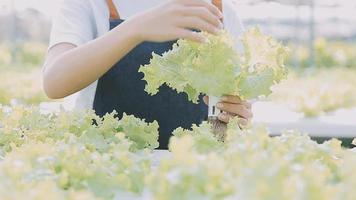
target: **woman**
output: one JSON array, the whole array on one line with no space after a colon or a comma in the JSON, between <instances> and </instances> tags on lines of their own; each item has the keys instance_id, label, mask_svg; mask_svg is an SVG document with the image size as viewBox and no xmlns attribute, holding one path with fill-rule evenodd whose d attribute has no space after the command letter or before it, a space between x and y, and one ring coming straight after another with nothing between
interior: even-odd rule
<instances>
[{"instance_id":1,"label":"woman","mask_svg":"<svg viewBox=\"0 0 356 200\"><path fill-rule=\"evenodd\" d=\"M198 124L207 118L207 107L202 100L196 105L189 102L184 94L178 94L166 86L161 86L159 94L150 97L144 90L143 74L138 73L138 68L149 62L152 52L160 54L169 50L176 39L183 38L199 42L205 42L205 37L191 30L200 30L215 34L222 28L223 13L218 9L222 7L221 1L216 1L212 4L202 0L74 0L65 0L62 4L59 14L54 21L48 55L44 68L44 88L47 95L52 99L63 98L78 92L76 108L93 108L99 116L116 110L120 119L123 113L132 114L149 122L157 120L160 126L160 148L167 148L168 141L171 133L176 127L190 128L192 124ZM225 96L217 107L226 112L218 117L222 121L227 122L233 117L238 116L242 118L242 123L246 123L252 116L250 104L234 96ZM224 12L225 16L235 16L233 12ZM230 26L230 30L240 30L238 26Z\"/></svg>"}]
</instances>

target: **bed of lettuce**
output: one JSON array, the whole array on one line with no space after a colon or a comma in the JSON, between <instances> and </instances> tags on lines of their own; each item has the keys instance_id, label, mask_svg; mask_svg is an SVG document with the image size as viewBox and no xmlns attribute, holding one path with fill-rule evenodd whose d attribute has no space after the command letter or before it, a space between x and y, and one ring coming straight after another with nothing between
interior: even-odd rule
<instances>
[{"instance_id":1,"label":"bed of lettuce","mask_svg":"<svg viewBox=\"0 0 356 200\"><path fill-rule=\"evenodd\" d=\"M2 200L25 199L41 200L50 199L121 199L128 196L132 199L313 199L353 199L355 195L356 179L356 148L348 149L341 147L341 142L334 139L319 145L307 136L294 131L287 132L278 137L270 137L264 127L252 127L241 131L236 121L230 122L225 142L221 142L214 136L208 123L204 123L189 130L177 129L170 141L170 155L159 163L154 163L155 149L158 145L158 126L156 122L150 124L131 116L125 116L119 122L112 113L101 119L91 112L62 112L55 114L41 114L38 108L10 107L1 107L0 112L0 192Z\"/></svg>"},{"instance_id":2,"label":"bed of lettuce","mask_svg":"<svg viewBox=\"0 0 356 200\"><path fill-rule=\"evenodd\" d=\"M1 200L27 199L32 200L43 200L138 199L176 200L191 199L218 200L257 199L331 199L350 200L355 198L356 178L356 148L350 149L341 148L341 142L335 139L319 144L310 139L307 135L294 131L286 132L280 137L270 137L266 128L254 126L241 130L236 119L229 123L224 142L216 138L210 125L206 122L193 126L190 131L179 128L174 131L169 146L169 156L155 164L155 150L158 146L158 122L148 123L141 119L126 115L120 120L115 117L115 112L102 118L95 115L93 111L63 111L49 114L42 113L38 107L15 106L0 106L0 194ZM219 97L226 94L238 95L245 99L249 99L270 94L271 87L283 79L286 74L284 59L287 49L272 38L264 35L257 29L251 29L242 37L243 51L239 53L234 47L234 40L224 32L216 36L208 35L208 42L200 44L180 39L172 50L162 55L153 55L150 65L140 68L147 83L146 91L153 95L157 93L163 83L180 92L185 92L189 100L196 102L200 93Z\"/></svg>"}]
</instances>

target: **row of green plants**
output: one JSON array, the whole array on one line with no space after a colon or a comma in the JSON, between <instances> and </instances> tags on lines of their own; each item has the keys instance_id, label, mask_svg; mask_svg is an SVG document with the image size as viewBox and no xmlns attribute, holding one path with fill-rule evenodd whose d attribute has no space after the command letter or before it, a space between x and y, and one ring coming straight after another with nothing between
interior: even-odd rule
<instances>
[{"instance_id":1,"label":"row of green plants","mask_svg":"<svg viewBox=\"0 0 356 200\"><path fill-rule=\"evenodd\" d=\"M119 121L115 118L115 113L100 118L92 112L60 112L56 114L42 114L38 108L12 107L0 106L0 176L0 193L3 200L25 199L32 200L97 200L130 199L182 200L189 199L224 200L247 199L253 200L268 199L350 200L355 198L356 176L356 148L348 149L341 147L341 142L335 139L319 144L313 141L307 136L294 131L287 132L277 137L269 137L267 129L260 127L252 127L241 131L235 119L229 125L223 142L217 139L208 123L204 123L189 130L178 129L174 131L169 145L170 153L159 162L156 162L154 149L158 146L158 130L159 126L157 122L149 123L131 116L125 116Z\"/></svg>"},{"instance_id":2,"label":"row of green plants","mask_svg":"<svg viewBox=\"0 0 356 200\"><path fill-rule=\"evenodd\" d=\"M0 68L8 67L11 66L11 67L15 66L22 69L25 68L39 68L42 64L44 60L46 54L47 48L47 44L43 43L35 42L25 42L23 43L16 44L4 43L0 43Z\"/></svg>"},{"instance_id":3,"label":"row of green plants","mask_svg":"<svg viewBox=\"0 0 356 200\"><path fill-rule=\"evenodd\" d=\"M314 62L315 67L322 68L326 67L324 68L341 67L339 66L350 68L356 68L356 42L336 41L330 41L323 38L319 38L315 41L314 48L315 53ZM307 44L300 44L290 43L289 48L291 49L291 53L289 57L289 65L304 68L309 68L311 64L310 59L310 53L309 48Z\"/></svg>"},{"instance_id":4,"label":"row of green plants","mask_svg":"<svg viewBox=\"0 0 356 200\"><path fill-rule=\"evenodd\" d=\"M12 104L16 104L37 105L40 103L48 100L42 89L41 74L41 69L36 69L24 71L20 71L12 69L4 70L0 69L0 78L1 82L0 87L0 104L5 104L7 105Z\"/></svg>"},{"instance_id":5,"label":"row of green plants","mask_svg":"<svg viewBox=\"0 0 356 200\"><path fill-rule=\"evenodd\" d=\"M47 44L35 42L26 42L15 45L10 45L10 43L0 43L0 78L1 82L0 87L0 104L23 104L30 105L32 104L37 105L42 102L48 100L42 89L41 74L41 67L42 67L47 49Z\"/></svg>"},{"instance_id":6,"label":"row of green plants","mask_svg":"<svg viewBox=\"0 0 356 200\"><path fill-rule=\"evenodd\" d=\"M272 95L269 98L269 100L286 105L290 108L298 112L302 113L307 117L315 117L335 111L342 108L350 108L356 106L356 69L356 43L343 41L331 41L324 38L319 38L315 40L314 49L314 62L311 62L309 48L307 44L301 44L289 43L290 52L287 63L290 68L288 78L279 85L274 86Z\"/></svg>"},{"instance_id":7,"label":"row of green plants","mask_svg":"<svg viewBox=\"0 0 356 200\"><path fill-rule=\"evenodd\" d=\"M292 109L298 112L304 113L305 116L310 117L318 116L335 111L342 108L347 108L356 107L356 70L352 68L332 68L328 69L326 68L320 69L316 68L316 69L303 70L299 71L290 71L288 78L280 83L280 84L273 87L273 91L269 98L271 100L280 104L284 104L288 106Z\"/></svg>"},{"instance_id":8,"label":"row of green plants","mask_svg":"<svg viewBox=\"0 0 356 200\"><path fill-rule=\"evenodd\" d=\"M315 47L315 67L336 67L341 66L350 68L352 67L356 67L356 43L343 41L330 41L323 38L318 38L315 42L314 49ZM35 42L25 42L17 45L10 45L10 43L0 43L0 66L8 66L12 64L16 64L23 67L30 67L28 66L36 67L40 66L43 62L47 49L47 44ZM307 44L300 44L290 43L289 46L291 53L288 59L291 66L297 64L303 68L308 68L310 65L310 52Z\"/></svg>"}]
</instances>

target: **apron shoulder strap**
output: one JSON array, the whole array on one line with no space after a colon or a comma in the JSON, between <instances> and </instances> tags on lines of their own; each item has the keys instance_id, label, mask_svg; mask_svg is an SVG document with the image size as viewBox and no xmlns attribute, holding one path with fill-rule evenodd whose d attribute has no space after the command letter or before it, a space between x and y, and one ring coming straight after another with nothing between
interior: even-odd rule
<instances>
[{"instance_id":1,"label":"apron shoulder strap","mask_svg":"<svg viewBox=\"0 0 356 200\"><path fill-rule=\"evenodd\" d=\"M118 11L114 3L113 4L113 0L106 0L107 5L109 9L110 15L110 20L115 20L120 19L120 16Z\"/></svg>"}]
</instances>

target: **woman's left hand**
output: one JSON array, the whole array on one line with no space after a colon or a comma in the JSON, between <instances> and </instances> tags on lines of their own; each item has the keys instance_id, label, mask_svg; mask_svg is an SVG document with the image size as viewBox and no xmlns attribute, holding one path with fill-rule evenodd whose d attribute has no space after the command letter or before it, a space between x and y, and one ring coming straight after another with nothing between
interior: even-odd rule
<instances>
[{"instance_id":1,"label":"woman's left hand","mask_svg":"<svg viewBox=\"0 0 356 200\"><path fill-rule=\"evenodd\" d=\"M240 117L239 121L241 125L247 125L253 116L251 108L251 104L249 102L241 100L242 99L237 96L224 96L220 99L222 100L217 104L217 108L223 111L224 111L224 113L220 113L218 117L219 120L228 123L231 119L235 117ZM205 103L209 104L208 103L208 97L204 98Z\"/></svg>"}]
</instances>

